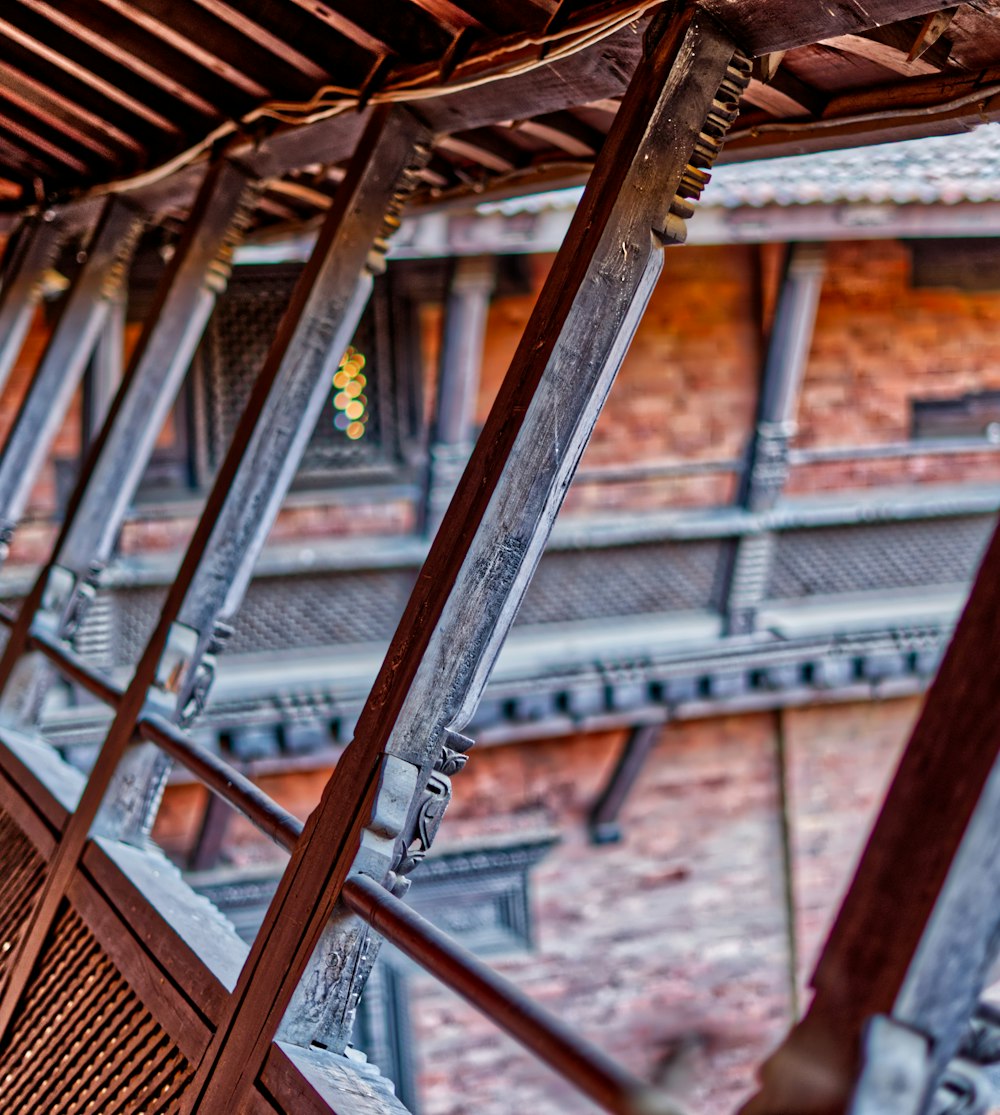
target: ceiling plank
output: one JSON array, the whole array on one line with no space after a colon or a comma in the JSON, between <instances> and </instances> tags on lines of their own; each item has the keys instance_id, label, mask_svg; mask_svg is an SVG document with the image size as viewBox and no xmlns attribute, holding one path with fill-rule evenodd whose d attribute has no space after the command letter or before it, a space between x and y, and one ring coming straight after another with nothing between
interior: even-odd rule
<instances>
[{"instance_id":1,"label":"ceiling plank","mask_svg":"<svg viewBox=\"0 0 1000 1115\"><path fill-rule=\"evenodd\" d=\"M312 96L319 80L328 75L324 72L317 78L314 64L308 63L311 72L305 74L296 63L299 53L250 19L231 11L231 19L225 19L222 12L230 7L224 4L218 11L195 0L100 0L144 30L171 45L204 68L217 74L249 96L275 95L288 99L306 99ZM285 53L290 49L294 57L286 58Z\"/></svg>"},{"instance_id":2,"label":"ceiling plank","mask_svg":"<svg viewBox=\"0 0 1000 1115\"><path fill-rule=\"evenodd\" d=\"M462 159L466 159L490 170L503 174L516 169L523 157L521 152L495 132L484 128L444 137L435 142L435 148Z\"/></svg>"},{"instance_id":3,"label":"ceiling plank","mask_svg":"<svg viewBox=\"0 0 1000 1115\"><path fill-rule=\"evenodd\" d=\"M118 157L115 151L94 141L93 137L43 112L33 103L30 110L24 107L24 100L14 101L0 88L0 114L18 128L84 162L92 174L96 165L102 162L114 163Z\"/></svg>"},{"instance_id":4,"label":"ceiling plank","mask_svg":"<svg viewBox=\"0 0 1000 1115\"><path fill-rule=\"evenodd\" d=\"M42 157L46 156L56 164L68 169L79 175L91 173L92 167L56 144L46 139L35 130L27 127L21 122L6 113L0 107L0 130L24 147L37 153Z\"/></svg>"},{"instance_id":5,"label":"ceiling plank","mask_svg":"<svg viewBox=\"0 0 1000 1115\"><path fill-rule=\"evenodd\" d=\"M593 158L601 148L604 138L603 134L578 119L569 110L547 114L518 122L514 125L519 131L541 139L565 153L580 158Z\"/></svg>"},{"instance_id":6,"label":"ceiling plank","mask_svg":"<svg viewBox=\"0 0 1000 1115\"><path fill-rule=\"evenodd\" d=\"M847 34L821 40L823 45L872 61L886 69L908 77L923 76L940 72L940 67L928 61L923 56L910 61L906 52L894 46L863 35Z\"/></svg>"},{"instance_id":7,"label":"ceiling plank","mask_svg":"<svg viewBox=\"0 0 1000 1115\"><path fill-rule=\"evenodd\" d=\"M79 81L86 87L112 103L122 107L135 117L162 131L177 133L179 129L175 123L118 87L93 70L89 70L49 46L46 42L26 34L8 20L0 19L0 34L23 52L28 52Z\"/></svg>"},{"instance_id":8,"label":"ceiling plank","mask_svg":"<svg viewBox=\"0 0 1000 1115\"><path fill-rule=\"evenodd\" d=\"M271 91L269 87L221 57L210 47L189 37L189 33L146 12L138 4L119 0L100 0L104 5L181 54L186 55L204 70L214 73L249 97L259 99L268 97Z\"/></svg>"},{"instance_id":9,"label":"ceiling plank","mask_svg":"<svg viewBox=\"0 0 1000 1115\"><path fill-rule=\"evenodd\" d=\"M778 118L814 117L821 114L825 106L825 99L820 91L804 82L786 70L779 70L768 83L753 79L744 95L747 102Z\"/></svg>"},{"instance_id":10,"label":"ceiling plank","mask_svg":"<svg viewBox=\"0 0 1000 1115\"><path fill-rule=\"evenodd\" d=\"M743 50L755 55L790 49L842 34L856 34L872 28L914 17L922 17L952 5L940 0L837 0L836 4L804 3L800 0L702 0L701 6L715 16L732 34Z\"/></svg>"},{"instance_id":11,"label":"ceiling plank","mask_svg":"<svg viewBox=\"0 0 1000 1115\"><path fill-rule=\"evenodd\" d=\"M115 39L103 37L68 13L42 0L19 0L6 6L5 17L35 39L43 40L56 50L91 72L100 69L104 77L121 88L134 90L136 96L155 111L183 126L196 127L193 115L217 119L223 110L175 78L173 74L159 69L146 58L131 54Z\"/></svg>"},{"instance_id":12,"label":"ceiling plank","mask_svg":"<svg viewBox=\"0 0 1000 1115\"><path fill-rule=\"evenodd\" d=\"M320 83L330 81L331 75L327 69L318 65L295 47L293 38L284 38L273 33L257 14L262 5L244 1L240 10L222 0L193 0L201 7L229 25L245 38L252 38L272 54L295 68L306 78L313 82Z\"/></svg>"},{"instance_id":13,"label":"ceiling plank","mask_svg":"<svg viewBox=\"0 0 1000 1115\"><path fill-rule=\"evenodd\" d=\"M285 0L286 4L295 5L316 20L326 24L369 52L376 54L391 52L411 61L421 61L442 55L454 36L448 22L440 23L418 3L411 3L406 0L341 0L325 4L317 0Z\"/></svg>"},{"instance_id":14,"label":"ceiling plank","mask_svg":"<svg viewBox=\"0 0 1000 1115\"><path fill-rule=\"evenodd\" d=\"M117 127L108 120L82 105L78 100L46 85L6 61L0 68L0 93L28 111L43 114L46 119L56 120L69 129L69 133L95 151L116 162L121 160L121 152L115 152L105 144L112 143L134 155L144 155L145 149L135 137Z\"/></svg>"},{"instance_id":15,"label":"ceiling plank","mask_svg":"<svg viewBox=\"0 0 1000 1115\"><path fill-rule=\"evenodd\" d=\"M556 9L556 5L548 0L506 0L502 3L497 3L493 0L459 0L457 6L470 15L481 25L498 34L536 33L544 28Z\"/></svg>"}]
</instances>

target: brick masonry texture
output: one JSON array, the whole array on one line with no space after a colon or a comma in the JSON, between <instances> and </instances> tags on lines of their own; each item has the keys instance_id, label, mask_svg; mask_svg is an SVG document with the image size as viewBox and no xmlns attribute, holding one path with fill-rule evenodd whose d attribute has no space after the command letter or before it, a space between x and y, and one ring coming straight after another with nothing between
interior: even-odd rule
<instances>
[{"instance_id":1,"label":"brick masonry texture","mask_svg":"<svg viewBox=\"0 0 1000 1115\"><path fill-rule=\"evenodd\" d=\"M783 250L780 245L675 248L666 254L664 271L581 464L581 477L568 494L566 514L708 506L730 503L735 492L735 472L669 478L653 476L600 482L587 478L588 471L741 458L752 429L766 333L773 314ZM1000 294L913 288L909 249L895 241L866 241L829 244L827 274L801 400L797 444L804 449L884 444L909 437L911 400L954 397L967 392L1000 388ZM954 457L924 455L910 459L801 465L792 471L787 492L798 495L877 485L996 481L1000 476L1000 453L986 451ZM414 509L400 501L379 505L332 498L326 508L285 508L273 537L401 533L413 528ZM551 255L529 258L530 292L495 298L490 309L476 421L483 423L552 261ZM123 533L123 553L179 549L188 538L198 506L197 499L166 508L142 502ZM35 488L27 522L16 538L12 562L34 563L44 557L53 536L44 521L56 505L55 465L50 461ZM47 335L52 312L41 310L0 402L0 436L6 434ZM423 312L423 359L428 419L434 394L441 314L433 305ZM68 463L80 458L81 399L78 391L52 454ZM127 341L134 344L137 326L132 324Z\"/></svg>"},{"instance_id":2,"label":"brick masonry texture","mask_svg":"<svg viewBox=\"0 0 1000 1115\"><path fill-rule=\"evenodd\" d=\"M536 939L533 952L493 959L504 974L643 1078L674 1085L693 1115L731 1113L752 1090L754 1069L781 1037L792 1019L790 928L786 908L777 716L768 712L666 725L624 812L622 843L594 847L586 840L585 817L609 773L624 736L610 733L477 749L455 782L455 798L439 837L439 846L468 846L503 835L543 831L557 833L561 841L532 874L531 890ZM781 713L800 989L805 985L823 934L835 911L920 703L911 699L795 709ZM417 973L411 987L423 1115L580 1115L597 1110L458 999ZM204 792L200 787L178 786L169 789L155 835L177 852L192 839ZM326 771L264 778L265 788L303 818L318 798ZM274 853L247 825L233 824L229 849L237 863L256 863Z\"/></svg>"},{"instance_id":3,"label":"brick masonry texture","mask_svg":"<svg viewBox=\"0 0 1000 1115\"><path fill-rule=\"evenodd\" d=\"M646 1079L673 1080L692 1113L731 1112L753 1088L753 1071L791 1022L790 959L779 805L779 765L775 717L767 714L667 725L623 816L624 841L596 848L586 842L583 821L619 742L608 735L482 751L456 781L456 801L441 838L461 841L530 821L559 830L563 842L533 874L538 950L502 963L504 973ZM783 714L800 977L810 968L820 935L839 900L917 707L913 700L798 710ZM414 992L427 1115L588 1112L593 1109L454 998L421 978ZM683 1069L670 1074L671 1055L686 1043L694 1047Z\"/></svg>"},{"instance_id":4,"label":"brick masonry texture","mask_svg":"<svg viewBox=\"0 0 1000 1115\"><path fill-rule=\"evenodd\" d=\"M567 498L566 514L710 505L731 502L735 489L733 473L595 483L586 479L588 470L628 465L651 465L703 460L739 460L753 425L766 334L773 316L783 248L777 245L684 248L667 252L663 274L581 463L581 475ZM907 246L888 240L829 244L827 272L801 398L797 445L805 449L880 445L909 439L911 399L945 398L1000 387L1000 295L913 287ZM909 459L811 464L793 468L787 492L798 495L880 485L996 481L1000 476L1000 454L987 450L955 457L923 455ZM476 419L483 423L534 304L534 293L493 300ZM551 257L532 258L533 292L541 288Z\"/></svg>"}]
</instances>

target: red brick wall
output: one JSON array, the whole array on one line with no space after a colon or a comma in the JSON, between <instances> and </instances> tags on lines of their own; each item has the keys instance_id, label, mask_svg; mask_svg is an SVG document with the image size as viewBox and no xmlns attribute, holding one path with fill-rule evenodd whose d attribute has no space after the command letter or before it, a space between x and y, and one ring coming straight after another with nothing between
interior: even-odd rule
<instances>
[{"instance_id":1,"label":"red brick wall","mask_svg":"<svg viewBox=\"0 0 1000 1115\"><path fill-rule=\"evenodd\" d=\"M904 244L892 241L831 243L815 337L802 393L797 444L804 448L884 444L909 438L911 398L950 398L966 392L1000 388L1000 294L910 287L910 256ZM1000 454L988 453L972 457L924 457L913 460L821 465L799 469L792 475L789 491L802 492L879 484L919 482L994 481L1000 477Z\"/></svg>"},{"instance_id":2,"label":"red brick wall","mask_svg":"<svg viewBox=\"0 0 1000 1115\"><path fill-rule=\"evenodd\" d=\"M780 806L782 773L775 716L754 714L667 725L623 813L623 842L594 847L586 840L585 817L609 772L623 738L620 732L475 749L467 769L455 778L455 798L439 837L440 846L470 844L505 833L555 831L561 841L533 873L531 889L536 931L535 951L495 961L508 977L646 1079L663 1079L677 1045L697 1035L701 1050L690 1057L692 1078L683 1095L695 1115L733 1111L753 1087L753 1071L791 1022L791 967ZM804 984L826 925L836 908L919 703L913 699L792 710L782 714L799 977ZM560 1115L593 1109L468 1007L424 976L416 976L411 987L424 1115L509 1115L513 1111ZM202 789L176 786L167 793L156 836L177 850L193 838ZM326 772L265 778L265 788L303 818L317 801ZM252 863L274 853L248 826L233 826L231 851L237 862Z\"/></svg>"},{"instance_id":3,"label":"red brick wall","mask_svg":"<svg viewBox=\"0 0 1000 1115\"><path fill-rule=\"evenodd\" d=\"M760 250L746 246L684 248L667 252L664 271L581 465L581 477L568 495L567 512L640 510L730 502L734 492L733 474L588 483L587 470L740 457L753 423L762 350L760 321L771 321L781 249L768 244ZM803 386L797 445L803 449L879 445L909 439L911 398L947 397L1000 386L1000 294L912 289L909 252L901 242L864 241L831 244L814 341ZM927 455L909 459L803 465L794 470L787 490L795 494L904 483L992 482L1000 477L1000 454L986 451L954 457ZM532 308L534 294L496 299L492 307L477 418L484 421ZM541 288L551 257L533 259L534 291Z\"/></svg>"},{"instance_id":4,"label":"red brick wall","mask_svg":"<svg viewBox=\"0 0 1000 1115\"><path fill-rule=\"evenodd\" d=\"M581 463L581 473L600 468L734 458L741 452L753 420L760 341L755 297L756 249L738 246L667 251L663 273ZM732 476L711 474L690 478L652 478L640 481L592 484L581 478L569 493L567 512L717 504L731 500L733 491ZM476 421L482 424L505 374L553 257L532 257L533 294L495 299L491 308Z\"/></svg>"},{"instance_id":5,"label":"red brick wall","mask_svg":"<svg viewBox=\"0 0 1000 1115\"><path fill-rule=\"evenodd\" d=\"M752 425L761 357L761 323L770 321L781 252L776 246L687 247L667 252L664 271L581 465L582 477L569 493L568 514L726 504L734 497L734 475L729 473L670 479L655 475L601 482L586 480L589 471L740 457ZM798 444L804 448L881 444L908 438L910 397L941 397L1000 386L1000 294L911 289L908 249L896 242L832 243L815 338L803 389ZM984 453L950 457L921 457L908 461L873 461L802 466L793 471L788 490L794 494L906 482L993 481L1000 477L1000 453ZM529 260L533 292L493 300L476 419L483 423L553 258L541 255ZM413 527L412 507L388 506L284 511L275 536L406 532ZM46 331L42 312L0 402L0 437L6 432L44 342ZM166 526L160 517L148 524L132 522L122 542L126 552L179 547L188 535L191 524ZM428 400L432 399L441 310L431 306L423 316L423 353ZM16 547L15 560L36 560L46 552L50 534L26 528ZM55 452L70 459L79 452L79 399L75 400ZM46 514L54 504L54 470L47 467L32 499L33 514Z\"/></svg>"},{"instance_id":6,"label":"red brick wall","mask_svg":"<svg viewBox=\"0 0 1000 1115\"><path fill-rule=\"evenodd\" d=\"M456 800L442 831L442 841L474 840L483 833L542 825L559 830L563 841L533 875L538 951L501 962L503 972L646 1079L661 1077L675 1047L691 1034L703 1035L702 1051L691 1059L692 1080L684 1095L694 1113L732 1112L753 1087L753 1070L791 1022L790 961L779 806L779 767L775 717L765 714L668 725L624 813L624 842L596 848L585 841L584 817L606 775L618 741L608 735L480 751L456 782ZM915 700L798 710L783 714L800 976L806 978L824 929L844 889L917 707ZM421 977L414 990L426 1115L527 1111L543 1115L592 1110L455 998Z\"/></svg>"}]
</instances>

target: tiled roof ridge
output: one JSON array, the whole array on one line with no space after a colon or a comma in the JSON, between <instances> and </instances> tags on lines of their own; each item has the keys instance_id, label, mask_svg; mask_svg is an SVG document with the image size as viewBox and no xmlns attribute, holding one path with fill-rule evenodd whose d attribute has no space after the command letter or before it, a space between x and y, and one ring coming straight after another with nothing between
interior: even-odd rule
<instances>
[{"instance_id":1,"label":"tiled roof ridge","mask_svg":"<svg viewBox=\"0 0 1000 1115\"><path fill-rule=\"evenodd\" d=\"M966 133L718 166L703 196L701 206L730 209L775 206L858 204L899 204L950 205L966 202L1000 201L1000 124L986 124ZM483 206L479 209L508 215L574 207L581 193L580 188L538 194Z\"/></svg>"}]
</instances>

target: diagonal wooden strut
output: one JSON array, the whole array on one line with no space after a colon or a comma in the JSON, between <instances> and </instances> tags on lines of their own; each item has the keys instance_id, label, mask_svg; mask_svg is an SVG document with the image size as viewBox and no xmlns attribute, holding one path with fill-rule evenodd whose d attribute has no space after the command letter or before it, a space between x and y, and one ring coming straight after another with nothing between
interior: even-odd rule
<instances>
[{"instance_id":1,"label":"diagonal wooden strut","mask_svg":"<svg viewBox=\"0 0 1000 1115\"><path fill-rule=\"evenodd\" d=\"M429 132L405 109L379 109L373 113L284 317L252 391L191 542L137 671L135 685L154 685L148 701L174 723L190 723L200 712L214 676L214 658L225 629L219 625L237 611L261 550L331 390L331 379L358 325L373 286L373 271L382 267L386 233L398 223L398 210L429 150ZM142 746L129 752L108 794L102 814L102 834L140 840L152 824L160 783L168 768L157 748ZM134 733L134 720L117 718L108 735L105 750L116 755Z\"/></svg>"},{"instance_id":2,"label":"diagonal wooden strut","mask_svg":"<svg viewBox=\"0 0 1000 1115\"><path fill-rule=\"evenodd\" d=\"M6 546L19 520L38 473L61 424L73 394L94 351L113 301L120 294L143 221L143 213L127 200L112 196L105 204L87 250L87 256L74 281L0 455L0 536Z\"/></svg>"},{"instance_id":3,"label":"diagonal wooden strut","mask_svg":"<svg viewBox=\"0 0 1000 1115\"><path fill-rule=\"evenodd\" d=\"M188 683L204 652L204 642L178 672L171 668L151 694L168 636L176 631L181 606L188 621L203 623L211 636L216 615L245 583L329 389L329 379L356 328L384 249L385 222L396 222L395 194L413 178L413 170L427 152L428 133L412 115L401 109L377 109L349 169L245 412L155 631L128 687L77 807L50 862L46 886L0 1004L0 1024L8 1025L91 833L98 828L103 836L139 833L155 807L157 784L129 769L108 794L122 756L133 739L140 713L164 706L175 720L183 710L190 691ZM76 569L89 547L100 556L107 525L86 523L66 532L55 569ZM104 443L113 447L113 460L125 453L117 425L108 431ZM98 458L90 483L104 492L108 474ZM78 509L94 503L89 484L79 496ZM196 315L188 330L200 334L199 304L187 308ZM43 607L42 616L54 624L64 613ZM132 420L121 398L117 424ZM184 693L170 688L174 677ZM230 197L237 204L243 189Z\"/></svg>"},{"instance_id":4,"label":"diagonal wooden strut","mask_svg":"<svg viewBox=\"0 0 1000 1115\"><path fill-rule=\"evenodd\" d=\"M961 1041L1000 936L1000 685L1000 530L985 557L967 605L899 767L812 979L816 994L806 1016L763 1069L761 1093L744 1109L747 1115L839 1115L847 1109L860 1066L866 1025L879 1016L887 1016L918 1038L924 1049L922 1102Z\"/></svg>"},{"instance_id":5,"label":"diagonal wooden strut","mask_svg":"<svg viewBox=\"0 0 1000 1115\"><path fill-rule=\"evenodd\" d=\"M513 362L501 392L425 565L349 747L311 817L185 1103L185 1112L238 1110L263 1065L289 1003L294 1002L282 1034L297 1043L328 1039L342 1046L358 988L351 974L364 971L373 952L341 907L330 922L344 879L358 870L400 889L405 859L420 855L426 826L434 827L435 805L424 793L462 763L455 751L469 745L459 734L472 712L516 612L580 456L662 266L661 247L678 236L677 192L699 177L689 162L721 137L749 70L734 62L735 45L710 17L690 9L669 23L658 23ZM728 96L715 100L727 80Z\"/></svg>"},{"instance_id":6,"label":"diagonal wooden strut","mask_svg":"<svg viewBox=\"0 0 1000 1115\"><path fill-rule=\"evenodd\" d=\"M224 160L209 170L181 242L159 288L153 312L73 498L66 523L56 546L55 561L42 571L23 607L0 660L0 688L6 685L13 668L24 651L33 624L59 639L71 633L80 618L93 571L108 555L163 420L209 316L217 294L225 285L234 239L241 231L250 179L246 170ZM71 817L50 865L46 882L10 966L0 1002L0 1041L6 1033L37 962L83 848L103 787L95 786Z\"/></svg>"},{"instance_id":7,"label":"diagonal wooden strut","mask_svg":"<svg viewBox=\"0 0 1000 1115\"><path fill-rule=\"evenodd\" d=\"M26 221L8 247L8 255L4 258L3 284L0 294L0 390L5 385L28 332L35 309L41 299L43 274L53 265L63 234L63 229L59 221L37 217Z\"/></svg>"},{"instance_id":8,"label":"diagonal wooden strut","mask_svg":"<svg viewBox=\"0 0 1000 1115\"><path fill-rule=\"evenodd\" d=\"M23 606L0 661L0 692L6 692L13 669L24 652L32 623L56 637L71 636L82 620L99 571L107 561L160 430L196 348L219 293L225 288L234 245L240 235L253 182L247 170L223 159L208 170L180 242L158 288L154 304L127 371L101 431L92 448L72 498L51 561L41 573ZM37 705L48 675L43 671L32 682L30 703Z\"/></svg>"}]
</instances>

